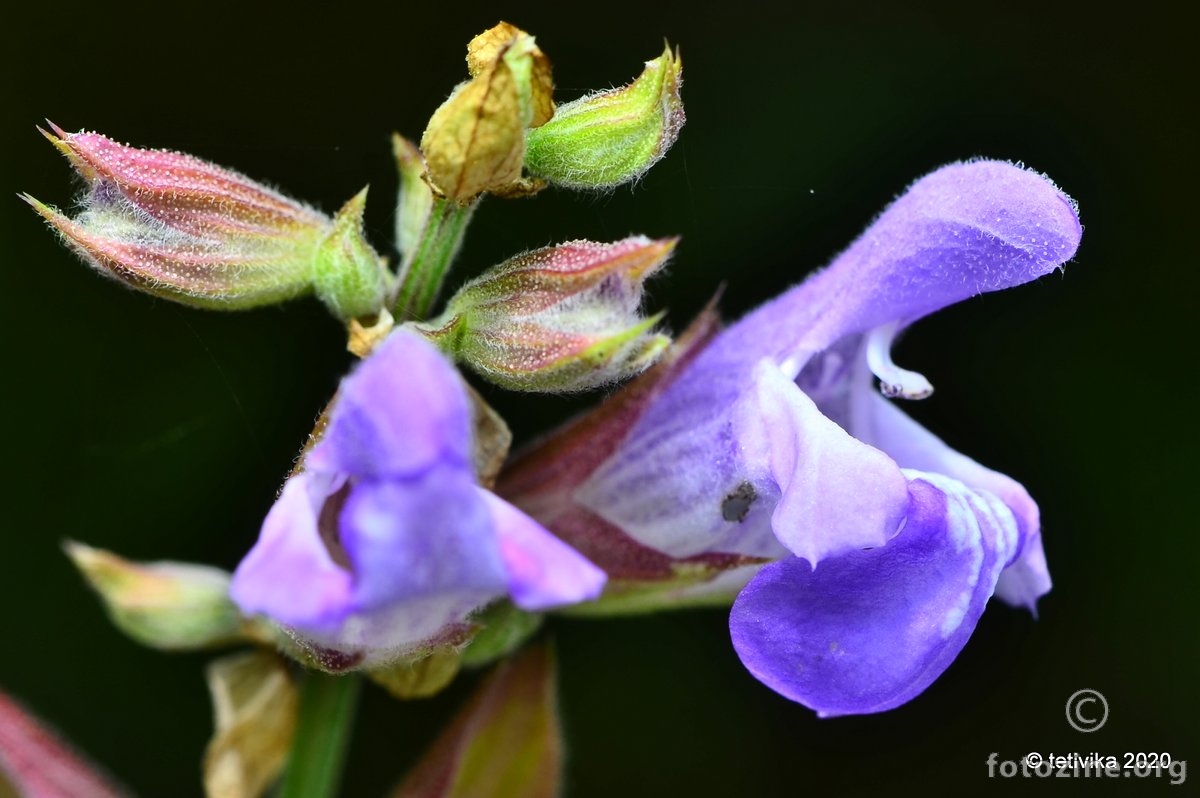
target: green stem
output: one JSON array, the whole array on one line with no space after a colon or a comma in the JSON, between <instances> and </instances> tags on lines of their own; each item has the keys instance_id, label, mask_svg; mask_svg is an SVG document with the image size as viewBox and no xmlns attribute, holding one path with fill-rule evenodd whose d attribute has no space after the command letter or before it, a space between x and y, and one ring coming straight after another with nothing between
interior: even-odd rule
<instances>
[{"instance_id":1,"label":"green stem","mask_svg":"<svg viewBox=\"0 0 1200 798\"><path fill-rule=\"evenodd\" d=\"M392 314L399 320L427 318L437 298L449 268L460 247L464 234L478 201L464 206L450 200L435 197L418 244L402 266L398 281L399 287Z\"/></svg>"},{"instance_id":2,"label":"green stem","mask_svg":"<svg viewBox=\"0 0 1200 798\"><path fill-rule=\"evenodd\" d=\"M306 671L301 688L299 717L279 798L331 798L337 794L362 680L356 675L333 675L314 670Z\"/></svg>"}]
</instances>

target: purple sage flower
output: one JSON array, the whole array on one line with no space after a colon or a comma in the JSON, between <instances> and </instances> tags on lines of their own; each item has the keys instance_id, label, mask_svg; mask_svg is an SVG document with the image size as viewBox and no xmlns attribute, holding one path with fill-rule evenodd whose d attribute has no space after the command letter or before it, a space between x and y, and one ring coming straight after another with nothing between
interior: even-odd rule
<instances>
[{"instance_id":1,"label":"purple sage flower","mask_svg":"<svg viewBox=\"0 0 1200 798\"><path fill-rule=\"evenodd\" d=\"M577 546L581 536L621 532L639 546L682 562L769 560L740 592L731 613L732 642L748 670L771 688L827 716L884 711L914 698L945 670L969 638L991 594L1029 609L1050 587L1036 506L1020 484L957 453L883 397L923 398L933 390L926 378L892 363L889 346L899 332L917 319L968 297L1025 283L1058 268L1074 255L1081 235L1075 204L1043 176L1011 164L977 160L943 167L912 185L832 264L682 358L679 367L646 393L630 427L608 456L567 492L560 483L515 499ZM519 473L512 495L535 482Z\"/></svg>"},{"instance_id":2,"label":"purple sage flower","mask_svg":"<svg viewBox=\"0 0 1200 798\"><path fill-rule=\"evenodd\" d=\"M382 664L440 642L454 642L474 611L506 596L523 609L536 611L595 598L604 586L605 574L526 515L477 484L472 465L472 408L463 382L451 364L423 337L402 328L391 334L342 384L323 435L304 460L304 470L291 477L265 520L259 540L234 573L231 595L244 612L262 614L295 633L324 662L363 666ZM330 649L340 656L322 658L320 649Z\"/></svg>"}]
</instances>

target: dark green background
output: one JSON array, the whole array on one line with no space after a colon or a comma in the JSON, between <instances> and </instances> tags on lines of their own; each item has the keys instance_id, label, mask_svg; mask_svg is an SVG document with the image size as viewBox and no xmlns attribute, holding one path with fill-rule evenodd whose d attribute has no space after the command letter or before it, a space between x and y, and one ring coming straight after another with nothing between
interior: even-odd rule
<instances>
[{"instance_id":1,"label":"dark green background","mask_svg":"<svg viewBox=\"0 0 1200 798\"><path fill-rule=\"evenodd\" d=\"M369 233L380 248L390 245L391 130L419 137L427 117L465 72L462 58L468 38L505 16L532 32L552 59L560 100L630 79L667 39L683 48L688 123L675 149L637 188L594 197L551 191L531 201L484 204L462 255L463 275L527 248L576 237L610 240L634 232L684 236L671 272L651 285L651 306L668 307L677 330L722 283L726 313L736 316L828 261L907 183L947 161L978 155L1019 160L1048 174L1079 201L1086 230L1076 262L1036 284L953 307L918 325L899 347L897 360L930 376L938 394L910 411L964 452L1023 481L1040 503L1055 586L1036 621L996 602L947 674L910 705L879 716L823 721L754 682L734 657L721 610L608 621L556 621L571 796L872 794L906 785L936 793L1096 788L1096 783L988 781L988 753L1165 751L1199 765L1196 540L1195 324L1194 56L1187 27L1138 5L1108 17L1087 3L1053 9L1011 3L916 9L848 3L770 11L735 2L707 12L683 3L517 5L440 2L373 10L339 2L320 12L255 6L28 3L0 32L4 116L0 208L4 392L3 552L0 559L0 682L144 796L194 796L210 718L201 672L208 655L163 656L117 634L58 549L67 536L141 559L168 558L233 566L247 549L314 416L350 362L338 328L313 301L233 316L190 310L132 293L91 273L12 195L19 190L67 207L74 191L68 166L33 129L45 116L72 131L86 126L139 145L176 148L229 165L331 211L370 181ZM380 796L467 693L470 677L433 701L400 705L369 689L351 755L346 795ZM523 438L579 406L558 398L499 398ZM1083 736L1066 726L1063 703L1081 687L1102 691L1112 712L1101 731ZM1168 789L1162 780L1118 786L1126 794Z\"/></svg>"}]
</instances>

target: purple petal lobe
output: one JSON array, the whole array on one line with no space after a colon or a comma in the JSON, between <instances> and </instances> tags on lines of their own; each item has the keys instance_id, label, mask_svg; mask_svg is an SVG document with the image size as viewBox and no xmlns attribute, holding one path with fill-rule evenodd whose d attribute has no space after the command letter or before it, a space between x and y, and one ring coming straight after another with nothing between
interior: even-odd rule
<instances>
[{"instance_id":1,"label":"purple petal lobe","mask_svg":"<svg viewBox=\"0 0 1200 798\"><path fill-rule=\"evenodd\" d=\"M731 635L739 657L754 676L774 690L817 711L820 716L873 713L893 708L920 694L948 667L970 636L1017 541L1016 522L1001 501L942 476L909 472L911 501L904 529L884 547L832 557L814 570L797 558L766 565L741 593L731 612Z\"/></svg>"},{"instance_id":2,"label":"purple petal lobe","mask_svg":"<svg viewBox=\"0 0 1200 798\"><path fill-rule=\"evenodd\" d=\"M507 592L507 575L492 528L492 521L469 472L453 466L439 466L407 480L360 481L352 486L336 524L337 544L344 550L350 568L337 565L317 523L328 495L330 479L307 471L289 480L265 523L260 539L233 576L232 596L245 613L262 613L320 645L339 650L367 651L375 662L434 637Z\"/></svg>"},{"instance_id":3,"label":"purple petal lobe","mask_svg":"<svg viewBox=\"0 0 1200 798\"><path fill-rule=\"evenodd\" d=\"M258 541L237 568L232 580L231 596L245 614L264 614L285 625L300 625L315 629L329 630L338 626L347 613L353 587L351 574L334 562L321 538L317 525L320 509L330 492L330 479L303 473L289 480L265 520Z\"/></svg>"},{"instance_id":4,"label":"purple petal lobe","mask_svg":"<svg viewBox=\"0 0 1200 798\"><path fill-rule=\"evenodd\" d=\"M335 628L322 627L300 619L290 624L308 640L334 650L364 652L370 662L385 662L462 624L470 614L506 593L506 576L485 507L468 472L443 465L411 478L360 482L354 485L341 511L337 528L353 574L353 590L343 606L343 622ZM306 590L306 585L292 577L290 589L298 595Z\"/></svg>"},{"instance_id":5,"label":"purple petal lobe","mask_svg":"<svg viewBox=\"0 0 1200 798\"><path fill-rule=\"evenodd\" d=\"M1026 538L1017 556L1001 573L995 592L996 596L1009 605L1024 607L1037 617L1036 605L1039 598L1049 592L1052 586L1040 533Z\"/></svg>"},{"instance_id":6,"label":"purple petal lobe","mask_svg":"<svg viewBox=\"0 0 1200 798\"><path fill-rule=\"evenodd\" d=\"M524 609L534 611L595 599L600 595L607 578L604 572L520 510L486 490L478 489L489 510L508 577L508 591L516 605Z\"/></svg>"},{"instance_id":7,"label":"purple petal lobe","mask_svg":"<svg viewBox=\"0 0 1200 798\"><path fill-rule=\"evenodd\" d=\"M402 329L393 332L342 384L323 440L307 455L307 469L374 477L411 474L438 462L469 463L470 410L460 377L444 356L418 334Z\"/></svg>"},{"instance_id":8,"label":"purple petal lobe","mask_svg":"<svg viewBox=\"0 0 1200 798\"><path fill-rule=\"evenodd\" d=\"M776 537L794 554L814 566L826 557L850 550L884 545L899 529L909 502L907 482L896 463L880 451L858 441L823 415L812 401L773 363L763 360L755 367L751 388L734 409L733 430L747 464L747 472L753 475L757 467L765 469L782 494L770 520Z\"/></svg>"},{"instance_id":9,"label":"purple petal lobe","mask_svg":"<svg viewBox=\"0 0 1200 798\"><path fill-rule=\"evenodd\" d=\"M351 561L356 580L355 602L360 611L434 595L461 594L478 605L506 591L505 571L491 526L488 508L478 494L470 473L453 467L437 467L411 479L363 482L355 485L340 515L341 540Z\"/></svg>"},{"instance_id":10,"label":"purple petal lobe","mask_svg":"<svg viewBox=\"0 0 1200 798\"><path fill-rule=\"evenodd\" d=\"M960 481L976 490L985 491L999 498L1014 514L1020 535L1020 545L1002 574L995 594L1006 603L1036 611L1036 600L1050 591L1051 582L1041 542L1039 509L1022 485L1004 474L991 470L951 448L893 404L873 393L856 420L855 431L860 439L883 450L902 467L943 474Z\"/></svg>"}]
</instances>

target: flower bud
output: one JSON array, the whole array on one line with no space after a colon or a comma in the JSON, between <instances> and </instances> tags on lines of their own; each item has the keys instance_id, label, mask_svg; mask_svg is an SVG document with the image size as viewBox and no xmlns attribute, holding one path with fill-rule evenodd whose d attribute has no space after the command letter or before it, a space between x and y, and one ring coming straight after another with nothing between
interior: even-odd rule
<instances>
[{"instance_id":1,"label":"flower bud","mask_svg":"<svg viewBox=\"0 0 1200 798\"><path fill-rule=\"evenodd\" d=\"M64 798L76 796L91 798L129 798L131 792L116 783L102 770L85 758L47 724L0 690L0 796L7 798Z\"/></svg>"},{"instance_id":2,"label":"flower bud","mask_svg":"<svg viewBox=\"0 0 1200 798\"><path fill-rule=\"evenodd\" d=\"M263 795L279 777L285 766L297 725L299 698L285 663L274 654L259 650L234 654L212 662L205 671L213 705L215 729L204 754L203 777L207 796L253 798Z\"/></svg>"},{"instance_id":3,"label":"flower bud","mask_svg":"<svg viewBox=\"0 0 1200 798\"><path fill-rule=\"evenodd\" d=\"M395 697L402 700L428 697L436 694L446 687L459 672L461 656L456 646L441 646L431 650L427 655L411 659L407 658L367 671L371 679Z\"/></svg>"},{"instance_id":4,"label":"flower bud","mask_svg":"<svg viewBox=\"0 0 1200 798\"><path fill-rule=\"evenodd\" d=\"M313 283L316 294L336 317L345 321L377 315L383 308L389 274L383 261L367 242L363 233L363 216L367 193L365 189L345 204L335 217L332 230L318 245L313 266Z\"/></svg>"},{"instance_id":5,"label":"flower bud","mask_svg":"<svg viewBox=\"0 0 1200 798\"><path fill-rule=\"evenodd\" d=\"M562 792L564 744L556 694L556 659L553 650L543 645L530 647L499 665L482 683L474 695L389 798L502 798L506 796L525 796L529 798L550 798Z\"/></svg>"},{"instance_id":6,"label":"flower bud","mask_svg":"<svg viewBox=\"0 0 1200 798\"><path fill-rule=\"evenodd\" d=\"M461 653L461 662L464 667L473 668L485 666L514 653L540 629L544 618L543 614L527 612L506 601L501 601L487 608L472 619L481 628Z\"/></svg>"},{"instance_id":7,"label":"flower bud","mask_svg":"<svg viewBox=\"0 0 1200 798\"><path fill-rule=\"evenodd\" d=\"M464 286L450 301L444 316L418 329L490 381L513 390L556 392L585 390L621 379L648 368L669 343L668 337L653 331L661 315L643 319L638 313L644 280L665 263L678 239L651 240L637 235L608 245L579 240L518 255Z\"/></svg>"},{"instance_id":8,"label":"flower bud","mask_svg":"<svg viewBox=\"0 0 1200 798\"><path fill-rule=\"evenodd\" d=\"M52 125L54 133L42 132L70 161L87 183L82 212L73 219L25 194L24 199L64 236L65 241L100 272L147 293L199 307L238 309L276 303L310 290L313 257L319 242L330 232L331 221L322 214L234 172L182 153L131 148L94 133L69 134Z\"/></svg>"},{"instance_id":9,"label":"flower bud","mask_svg":"<svg viewBox=\"0 0 1200 798\"><path fill-rule=\"evenodd\" d=\"M546 122L553 112L551 65L529 34L504 21L473 39L469 45L467 59L471 80L460 85L431 117L421 142L431 185L444 197L464 204L483 192L518 193L525 187L521 177L525 151L525 131Z\"/></svg>"},{"instance_id":10,"label":"flower bud","mask_svg":"<svg viewBox=\"0 0 1200 798\"><path fill-rule=\"evenodd\" d=\"M532 175L565 187L589 189L611 188L637 179L662 157L674 143L685 121L685 114L680 96L681 60L668 46L661 56L647 63L642 75L625 87L595 93L559 107L548 123L527 133L525 165Z\"/></svg>"},{"instance_id":11,"label":"flower bud","mask_svg":"<svg viewBox=\"0 0 1200 798\"><path fill-rule=\"evenodd\" d=\"M145 645L162 650L190 650L218 646L251 636L239 612L228 596L230 579L228 574L216 568L173 562L134 563L102 550L68 540L65 546L68 555L103 601L113 623L133 639Z\"/></svg>"},{"instance_id":12,"label":"flower bud","mask_svg":"<svg viewBox=\"0 0 1200 798\"><path fill-rule=\"evenodd\" d=\"M416 145L398 134L393 134L393 151L399 176L399 188L395 216L395 229L396 247L403 259L409 260L419 244L433 205L434 198L431 190L423 178L425 171L424 158Z\"/></svg>"}]
</instances>

